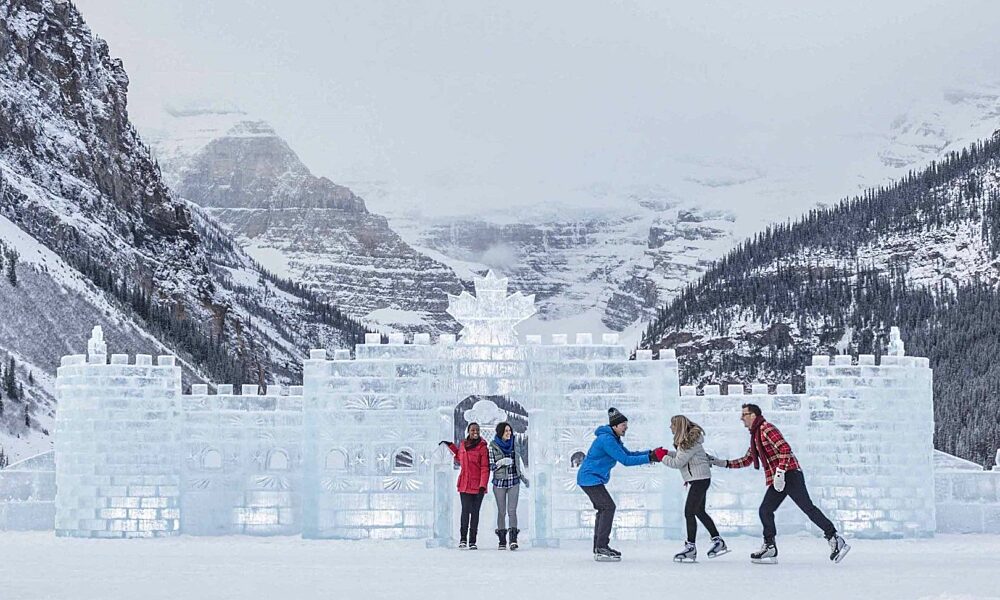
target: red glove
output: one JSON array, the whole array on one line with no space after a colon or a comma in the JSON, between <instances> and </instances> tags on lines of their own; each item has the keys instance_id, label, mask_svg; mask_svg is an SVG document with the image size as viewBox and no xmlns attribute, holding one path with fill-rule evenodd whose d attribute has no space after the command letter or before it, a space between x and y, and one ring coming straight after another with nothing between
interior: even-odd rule
<instances>
[{"instance_id":1,"label":"red glove","mask_svg":"<svg viewBox=\"0 0 1000 600\"><path fill-rule=\"evenodd\" d=\"M665 456L669 453L662 447L657 448L652 451L656 458L656 462L661 462Z\"/></svg>"}]
</instances>

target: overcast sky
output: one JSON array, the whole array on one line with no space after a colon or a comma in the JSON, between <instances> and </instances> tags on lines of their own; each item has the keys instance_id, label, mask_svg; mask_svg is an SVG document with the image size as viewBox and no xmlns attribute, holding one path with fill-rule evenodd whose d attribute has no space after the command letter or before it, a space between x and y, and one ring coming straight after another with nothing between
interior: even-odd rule
<instances>
[{"instance_id":1,"label":"overcast sky","mask_svg":"<svg viewBox=\"0 0 1000 600\"><path fill-rule=\"evenodd\" d=\"M588 185L594 183L669 183L678 160L715 163L815 161L821 147L844 144L885 126L895 116L923 99L1000 74L1000 1L970 1L704 2L648 1L619 2L541 1L528 2L328 0L75 0L91 27L124 62L131 81L129 99L133 119L142 128L166 104L227 100L272 123L314 171L338 181L372 179L420 185L459 183Z\"/></svg>"}]
</instances>

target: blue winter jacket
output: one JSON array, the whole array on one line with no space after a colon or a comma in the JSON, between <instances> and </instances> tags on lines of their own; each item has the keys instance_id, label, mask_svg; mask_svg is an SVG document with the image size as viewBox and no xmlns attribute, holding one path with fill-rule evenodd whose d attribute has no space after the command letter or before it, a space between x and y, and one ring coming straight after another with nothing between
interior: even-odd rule
<instances>
[{"instance_id":1,"label":"blue winter jacket","mask_svg":"<svg viewBox=\"0 0 1000 600\"><path fill-rule=\"evenodd\" d=\"M610 472L617 462L627 466L637 466L649 463L649 451L629 451L609 425L602 425L595 430L596 437L578 471L577 476L577 483L581 486L592 486L606 484L610 478Z\"/></svg>"}]
</instances>

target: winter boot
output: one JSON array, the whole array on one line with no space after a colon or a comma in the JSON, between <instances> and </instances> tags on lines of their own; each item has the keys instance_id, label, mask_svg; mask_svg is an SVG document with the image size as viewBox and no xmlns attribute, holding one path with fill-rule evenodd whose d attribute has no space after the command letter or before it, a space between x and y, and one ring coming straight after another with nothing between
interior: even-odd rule
<instances>
[{"instance_id":1,"label":"winter boot","mask_svg":"<svg viewBox=\"0 0 1000 600\"><path fill-rule=\"evenodd\" d=\"M764 542L760 550L750 554L752 563L757 564L776 564L778 552L775 543Z\"/></svg>"},{"instance_id":2,"label":"winter boot","mask_svg":"<svg viewBox=\"0 0 1000 600\"><path fill-rule=\"evenodd\" d=\"M460 550L464 550L468 548L468 544L466 540L462 539L459 543L458 547Z\"/></svg>"},{"instance_id":3,"label":"winter boot","mask_svg":"<svg viewBox=\"0 0 1000 600\"><path fill-rule=\"evenodd\" d=\"M696 545L691 542L686 542L683 550L680 552L674 555L674 562L682 563L689 562L696 562L697 554Z\"/></svg>"},{"instance_id":4,"label":"winter boot","mask_svg":"<svg viewBox=\"0 0 1000 600\"><path fill-rule=\"evenodd\" d=\"M714 558L727 553L730 551L724 541L721 537L712 537L712 545L707 554L708 558Z\"/></svg>"},{"instance_id":5,"label":"winter boot","mask_svg":"<svg viewBox=\"0 0 1000 600\"><path fill-rule=\"evenodd\" d=\"M515 528L511 528L508 530L510 538L510 547L509 545L510 550L517 550L519 546L518 544L517 537L520 529Z\"/></svg>"},{"instance_id":6,"label":"winter boot","mask_svg":"<svg viewBox=\"0 0 1000 600\"><path fill-rule=\"evenodd\" d=\"M494 531L497 534L499 542L498 545L498 550L507 550L507 529L498 529ZM512 545L513 543L513 534L512 536Z\"/></svg>"},{"instance_id":7,"label":"winter boot","mask_svg":"<svg viewBox=\"0 0 1000 600\"><path fill-rule=\"evenodd\" d=\"M477 537L478 532L474 530L470 530L469 535L469 541L468 550L477 550L478 548L476 543Z\"/></svg>"},{"instance_id":8,"label":"winter boot","mask_svg":"<svg viewBox=\"0 0 1000 600\"><path fill-rule=\"evenodd\" d=\"M846 556L852 547L839 535L836 534L827 539L831 549L830 560L836 563L841 562Z\"/></svg>"},{"instance_id":9,"label":"winter boot","mask_svg":"<svg viewBox=\"0 0 1000 600\"><path fill-rule=\"evenodd\" d=\"M600 562L619 562L621 558L620 554L614 554L609 548L605 547L606 548L596 548L594 551L594 560Z\"/></svg>"}]
</instances>

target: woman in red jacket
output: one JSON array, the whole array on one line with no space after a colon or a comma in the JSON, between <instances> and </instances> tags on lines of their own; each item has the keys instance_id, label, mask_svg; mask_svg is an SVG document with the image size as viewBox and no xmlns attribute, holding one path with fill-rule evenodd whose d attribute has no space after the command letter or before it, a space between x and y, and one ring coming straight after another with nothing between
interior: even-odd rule
<instances>
[{"instance_id":1,"label":"woman in red jacket","mask_svg":"<svg viewBox=\"0 0 1000 600\"><path fill-rule=\"evenodd\" d=\"M489 459L487 443L480 437L480 426L474 422L468 425L466 438L458 445L448 441L441 441L456 457L460 466L460 470L457 485L461 500L462 509L460 527L460 538L459 549L477 550L476 546L480 510L489 477Z\"/></svg>"}]
</instances>

